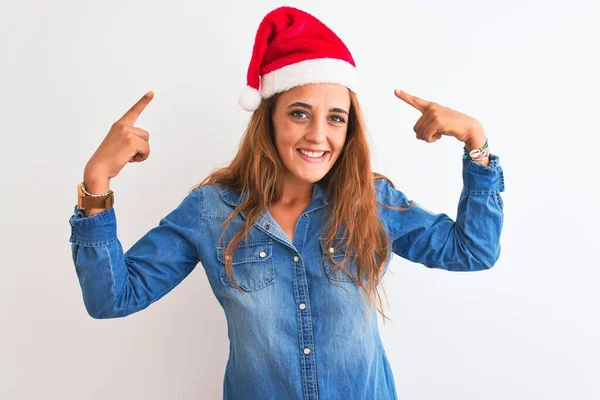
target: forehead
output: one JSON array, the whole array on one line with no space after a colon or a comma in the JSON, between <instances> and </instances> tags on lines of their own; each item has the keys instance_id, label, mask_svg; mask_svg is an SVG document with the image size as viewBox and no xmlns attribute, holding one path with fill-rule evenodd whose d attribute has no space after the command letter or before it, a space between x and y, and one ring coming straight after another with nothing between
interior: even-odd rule
<instances>
[{"instance_id":1,"label":"forehead","mask_svg":"<svg viewBox=\"0 0 600 400\"><path fill-rule=\"evenodd\" d=\"M281 93L277 102L290 103L297 101L301 101L314 106L324 105L323 106L339 107L344 106L348 107L350 103L349 89L342 85L326 83L316 83L298 86Z\"/></svg>"}]
</instances>

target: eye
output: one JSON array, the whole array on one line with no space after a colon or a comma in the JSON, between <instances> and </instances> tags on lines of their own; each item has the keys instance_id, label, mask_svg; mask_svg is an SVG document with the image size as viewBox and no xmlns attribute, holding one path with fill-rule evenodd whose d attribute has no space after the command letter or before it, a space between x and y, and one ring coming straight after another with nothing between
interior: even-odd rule
<instances>
[{"instance_id":1,"label":"eye","mask_svg":"<svg viewBox=\"0 0 600 400\"><path fill-rule=\"evenodd\" d=\"M290 113L290 115L291 115L298 118L302 119L304 119L299 116L298 115L298 114L305 115L307 114L304 111L300 110L295 110Z\"/></svg>"},{"instance_id":2,"label":"eye","mask_svg":"<svg viewBox=\"0 0 600 400\"><path fill-rule=\"evenodd\" d=\"M333 115L332 118L336 118L338 119L333 122L343 123L346 121L341 117L337 115Z\"/></svg>"}]
</instances>

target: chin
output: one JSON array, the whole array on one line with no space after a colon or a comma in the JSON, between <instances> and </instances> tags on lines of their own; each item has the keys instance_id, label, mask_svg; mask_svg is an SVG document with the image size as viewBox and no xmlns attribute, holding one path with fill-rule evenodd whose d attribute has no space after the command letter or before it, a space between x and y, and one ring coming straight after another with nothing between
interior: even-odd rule
<instances>
[{"instance_id":1,"label":"chin","mask_svg":"<svg viewBox=\"0 0 600 400\"><path fill-rule=\"evenodd\" d=\"M315 183L321 180L326 175L328 171L323 174L308 176L297 176L297 178L305 182L310 183Z\"/></svg>"},{"instance_id":2,"label":"chin","mask_svg":"<svg viewBox=\"0 0 600 400\"><path fill-rule=\"evenodd\" d=\"M290 173L295 179L308 183L315 183L321 180L329 171L330 170L327 170L322 173L316 174L303 174L291 172Z\"/></svg>"}]
</instances>

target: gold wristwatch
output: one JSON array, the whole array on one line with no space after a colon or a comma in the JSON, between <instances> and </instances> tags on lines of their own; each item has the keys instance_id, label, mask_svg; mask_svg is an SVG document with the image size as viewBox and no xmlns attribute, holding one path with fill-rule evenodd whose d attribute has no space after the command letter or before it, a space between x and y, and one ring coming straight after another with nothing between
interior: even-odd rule
<instances>
[{"instance_id":1,"label":"gold wristwatch","mask_svg":"<svg viewBox=\"0 0 600 400\"><path fill-rule=\"evenodd\" d=\"M114 194L112 190L103 195L90 195L86 194L85 189L84 183L82 182L78 184L78 208L83 210L88 209L88 210L93 208L100 209L107 209L112 207L114 203Z\"/></svg>"}]
</instances>

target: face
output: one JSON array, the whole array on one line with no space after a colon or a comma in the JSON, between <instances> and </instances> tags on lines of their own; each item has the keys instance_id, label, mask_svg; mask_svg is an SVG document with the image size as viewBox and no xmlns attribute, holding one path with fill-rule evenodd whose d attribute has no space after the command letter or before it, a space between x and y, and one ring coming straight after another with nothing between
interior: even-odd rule
<instances>
[{"instance_id":1,"label":"face","mask_svg":"<svg viewBox=\"0 0 600 400\"><path fill-rule=\"evenodd\" d=\"M346 139L350 107L350 97L349 90L343 85L321 83L298 86L280 94L275 103L273 117L275 145L285 169L285 178L310 183L316 182L323 178L335 163L341 152Z\"/></svg>"}]
</instances>

